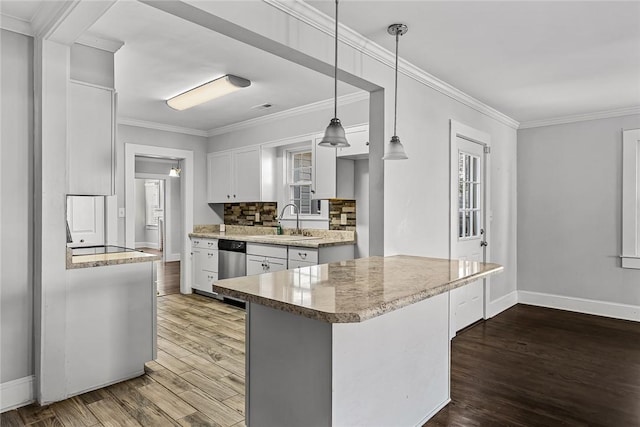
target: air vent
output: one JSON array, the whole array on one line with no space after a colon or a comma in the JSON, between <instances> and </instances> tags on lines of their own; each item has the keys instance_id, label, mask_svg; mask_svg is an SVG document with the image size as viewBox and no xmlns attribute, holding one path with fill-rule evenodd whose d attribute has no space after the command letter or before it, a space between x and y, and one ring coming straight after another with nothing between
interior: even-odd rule
<instances>
[{"instance_id":1,"label":"air vent","mask_svg":"<svg viewBox=\"0 0 640 427\"><path fill-rule=\"evenodd\" d=\"M271 108L273 105L270 103L266 103L262 104L251 107L251 109L264 110Z\"/></svg>"}]
</instances>

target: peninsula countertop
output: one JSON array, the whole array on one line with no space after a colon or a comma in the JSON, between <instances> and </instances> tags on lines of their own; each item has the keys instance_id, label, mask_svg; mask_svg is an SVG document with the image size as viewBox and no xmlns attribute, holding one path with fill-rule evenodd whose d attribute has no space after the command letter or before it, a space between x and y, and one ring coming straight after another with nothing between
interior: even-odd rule
<instances>
[{"instance_id":1,"label":"peninsula countertop","mask_svg":"<svg viewBox=\"0 0 640 427\"><path fill-rule=\"evenodd\" d=\"M66 261L66 265L67 269L89 268L94 267L156 261L161 260L160 256L128 248L113 246L96 246L98 247L78 248L67 248Z\"/></svg>"},{"instance_id":2,"label":"peninsula countertop","mask_svg":"<svg viewBox=\"0 0 640 427\"><path fill-rule=\"evenodd\" d=\"M498 264L398 255L387 257L369 257L270 273L222 280L213 283L213 292L329 323L358 323L404 307L502 271L503 267Z\"/></svg>"}]
</instances>

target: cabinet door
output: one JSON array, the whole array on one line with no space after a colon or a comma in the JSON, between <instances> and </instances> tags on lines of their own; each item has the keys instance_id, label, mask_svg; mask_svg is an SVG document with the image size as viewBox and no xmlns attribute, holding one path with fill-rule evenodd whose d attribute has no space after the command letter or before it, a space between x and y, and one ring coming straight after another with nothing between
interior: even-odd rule
<instances>
[{"instance_id":1,"label":"cabinet door","mask_svg":"<svg viewBox=\"0 0 640 427\"><path fill-rule=\"evenodd\" d=\"M109 195L114 194L113 182L114 176L113 171L114 159L113 116L114 94L112 90L99 88L75 82L68 82L68 129L67 141L69 161L67 169L69 194L84 195Z\"/></svg>"},{"instance_id":2,"label":"cabinet door","mask_svg":"<svg viewBox=\"0 0 640 427\"><path fill-rule=\"evenodd\" d=\"M266 265L265 272L274 272L284 270L288 269L287 268L287 261L286 259L276 258L268 258L264 261Z\"/></svg>"},{"instance_id":3,"label":"cabinet door","mask_svg":"<svg viewBox=\"0 0 640 427\"><path fill-rule=\"evenodd\" d=\"M313 149L313 188L314 194L313 199L325 199L336 198L336 177L337 173L336 160L336 148L318 147L321 137L315 139Z\"/></svg>"},{"instance_id":4,"label":"cabinet door","mask_svg":"<svg viewBox=\"0 0 640 427\"><path fill-rule=\"evenodd\" d=\"M208 203L219 203L232 202L232 183L233 179L232 172L232 153L209 153L207 157L208 193Z\"/></svg>"},{"instance_id":5,"label":"cabinet door","mask_svg":"<svg viewBox=\"0 0 640 427\"><path fill-rule=\"evenodd\" d=\"M251 202L260 201L261 180L260 147L252 147L247 149L241 149L233 153L233 172L235 184L232 198L234 202Z\"/></svg>"},{"instance_id":6,"label":"cabinet door","mask_svg":"<svg viewBox=\"0 0 640 427\"><path fill-rule=\"evenodd\" d=\"M368 126L361 126L351 129L346 129L346 137L351 147L341 148L337 148L337 157L340 157L352 159L358 159L367 158L369 153L369 137Z\"/></svg>"},{"instance_id":7,"label":"cabinet door","mask_svg":"<svg viewBox=\"0 0 640 427\"><path fill-rule=\"evenodd\" d=\"M194 289L207 291L206 287L207 283L205 270L203 269L204 259L206 255L204 249L192 247L192 283L191 287ZM208 290L210 293L211 289Z\"/></svg>"},{"instance_id":8,"label":"cabinet door","mask_svg":"<svg viewBox=\"0 0 640 427\"><path fill-rule=\"evenodd\" d=\"M265 257L255 256L247 256L247 264L246 275L248 276L265 273L266 271L266 266Z\"/></svg>"},{"instance_id":9,"label":"cabinet door","mask_svg":"<svg viewBox=\"0 0 640 427\"><path fill-rule=\"evenodd\" d=\"M291 258L288 262L288 269L292 269L306 267L316 265L316 263L304 261L296 260L291 260Z\"/></svg>"}]
</instances>

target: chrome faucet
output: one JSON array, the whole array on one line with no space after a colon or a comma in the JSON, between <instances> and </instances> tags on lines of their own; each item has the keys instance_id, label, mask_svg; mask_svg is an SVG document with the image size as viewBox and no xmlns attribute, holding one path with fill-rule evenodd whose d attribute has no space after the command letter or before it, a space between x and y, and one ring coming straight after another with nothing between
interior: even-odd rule
<instances>
[{"instance_id":1,"label":"chrome faucet","mask_svg":"<svg viewBox=\"0 0 640 427\"><path fill-rule=\"evenodd\" d=\"M295 234L300 236L301 232L299 222L299 210L298 206L292 203L288 203L290 204L285 205L282 210L280 216L278 217L278 221L282 220L285 211L287 207L291 206L295 208L296 214L296 227Z\"/></svg>"}]
</instances>

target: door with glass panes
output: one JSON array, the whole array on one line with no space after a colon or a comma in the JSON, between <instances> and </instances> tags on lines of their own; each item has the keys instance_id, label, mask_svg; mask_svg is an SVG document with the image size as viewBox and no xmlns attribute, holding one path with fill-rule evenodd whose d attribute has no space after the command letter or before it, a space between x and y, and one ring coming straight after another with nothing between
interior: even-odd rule
<instances>
[{"instance_id":1,"label":"door with glass panes","mask_svg":"<svg viewBox=\"0 0 640 427\"><path fill-rule=\"evenodd\" d=\"M485 234L485 158L484 145L461 137L455 136L455 142L457 149L451 154L455 154L455 168L452 172L452 182L455 186L455 191L452 195L453 229L451 258L456 259L483 262L486 243ZM483 318L484 314L484 287L482 279L451 291L450 298L451 322L451 335L454 336L456 332Z\"/></svg>"}]
</instances>

